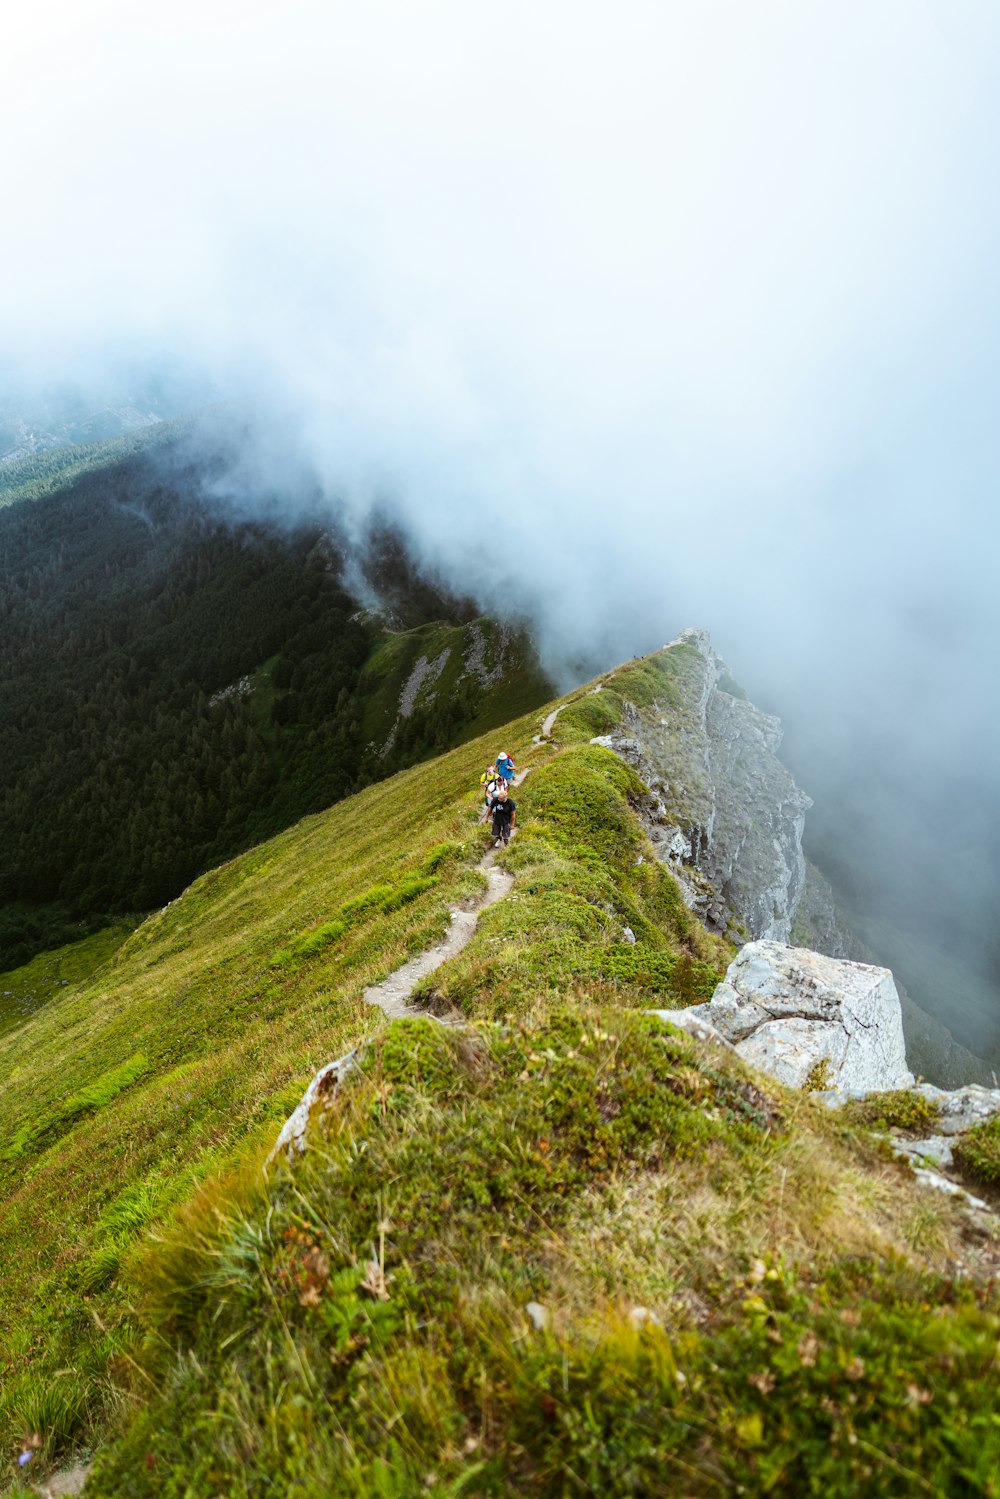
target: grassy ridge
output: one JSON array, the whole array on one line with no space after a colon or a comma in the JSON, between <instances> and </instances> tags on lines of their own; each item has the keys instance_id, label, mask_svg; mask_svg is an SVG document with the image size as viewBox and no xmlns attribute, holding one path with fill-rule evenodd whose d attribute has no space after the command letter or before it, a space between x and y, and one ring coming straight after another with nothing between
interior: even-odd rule
<instances>
[{"instance_id":1,"label":"grassy ridge","mask_svg":"<svg viewBox=\"0 0 1000 1499\"><path fill-rule=\"evenodd\" d=\"M503 904L484 913L473 941L454 961L425 981L421 991L426 1003L456 1007L471 1016L507 1017L531 1009L544 994L557 998L570 987L614 1004L687 1004L711 996L733 954L730 945L706 932L685 907L676 882L661 864L641 856L646 842L632 805L644 790L636 775L610 751L581 743L533 775L515 792L521 828L505 859L517 878L516 890ZM623 935L627 926L636 938L634 945Z\"/></svg>"},{"instance_id":2,"label":"grassy ridge","mask_svg":"<svg viewBox=\"0 0 1000 1499\"><path fill-rule=\"evenodd\" d=\"M1000 1325L992 1293L955 1285L954 1260L971 1256L946 1201L928 1203L906 1174L808 1099L749 1078L741 1065L670 1034L641 1009L706 993L730 951L694 924L666 871L648 859L635 806L643 787L616 757L587 743L639 699L684 713L684 652L670 652L614 674L598 697L578 696L557 722L562 749L531 745L537 715L503 728L504 745L533 773L517 792L521 832L504 857L518 877L513 895L485 911L470 945L424 985L424 1001L467 1017L460 1031L417 1020L385 1025L360 992L443 932L449 904L480 889L477 772L498 742L483 739L365 791L207 875L135 932L94 982L56 999L0 1045L0 1142L19 1141L18 1156L0 1165L0 1312L5 1363L0 1409L8 1445L37 1430L46 1453L111 1432L87 1492L104 1495L639 1493L906 1493L913 1474L926 1475L932 1492L987 1493L999 1453L990 1377ZM370 1041L302 1164L260 1175L261 1157L313 1070L368 1037ZM545 1304L537 1332L525 1308Z\"/></svg>"}]
</instances>

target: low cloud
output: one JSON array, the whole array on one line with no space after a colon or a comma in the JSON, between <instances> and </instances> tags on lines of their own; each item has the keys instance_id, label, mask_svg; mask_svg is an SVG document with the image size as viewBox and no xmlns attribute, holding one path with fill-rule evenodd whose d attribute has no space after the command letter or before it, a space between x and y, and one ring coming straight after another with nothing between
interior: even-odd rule
<instances>
[{"instance_id":1,"label":"low cloud","mask_svg":"<svg viewBox=\"0 0 1000 1499\"><path fill-rule=\"evenodd\" d=\"M156 12L111 0L48 4L21 15L0 65L0 124L9 143L0 323L9 376L99 382L111 367L171 373L253 414L247 492L290 464L303 466L361 520L375 503L394 508L423 558L487 607L531 612L551 663L605 662L659 645L687 623L705 624L750 691L790 723L789 753L806 788L856 801L893 882L911 829L948 817L993 868L972 811L996 796L998 592L993 583L1000 440L991 401L1000 375L1000 232L993 152L1000 124L1000 16L988 6L895 0L862 7L706 3L504 6L295 3L277 8L179 2ZM960 902L955 847L941 858L945 905Z\"/></svg>"}]
</instances>

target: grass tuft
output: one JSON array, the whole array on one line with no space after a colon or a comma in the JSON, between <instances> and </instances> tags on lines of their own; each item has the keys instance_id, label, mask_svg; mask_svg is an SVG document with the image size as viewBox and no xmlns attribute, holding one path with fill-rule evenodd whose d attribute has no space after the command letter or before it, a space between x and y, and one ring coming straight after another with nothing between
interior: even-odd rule
<instances>
[{"instance_id":1,"label":"grass tuft","mask_svg":"<svg viewBox=\"0 0 1000 1499\"><path fill-rule=\"evenodd\" d=\"M995 1189L1000 1188L1000 1116L995 1116L991 1119L974 1127L958 1137L954 1143L954 1157L962 1172L973 1182L981 1186Z\"/></svg>"},{"instance_id":2,"label":"grass tuft","mask_svg":"<svg viewBox=\"0 0 1000 1499\"><path fill-rule=\"evenodd\" d=\"M864 1099L850 1100L841 1111L846 1122L876 1129L897 1129L913 1134L923 1135L932 1132L940 1117L940 1107L937 1102L907 1089L867 1095Z\"/></svg>"}]
</instances>

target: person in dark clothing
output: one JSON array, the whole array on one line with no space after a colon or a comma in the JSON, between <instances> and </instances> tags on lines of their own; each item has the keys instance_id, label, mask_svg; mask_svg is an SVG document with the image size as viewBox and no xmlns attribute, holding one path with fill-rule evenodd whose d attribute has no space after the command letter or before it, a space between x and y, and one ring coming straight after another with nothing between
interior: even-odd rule
<instances>
[{"instance_id":1,"label":"person in dark clothing","mask_svg":"<svg viewBox=\"0 0 1000 1499\"><path fill-rule=\"evenodd\" d=\"M516 803L510 798L505 784L501 784L500 788L491 799L492 833L496 841L496 846L506 845L510 840L516 825Z\"/></svg>"}]
</instances>

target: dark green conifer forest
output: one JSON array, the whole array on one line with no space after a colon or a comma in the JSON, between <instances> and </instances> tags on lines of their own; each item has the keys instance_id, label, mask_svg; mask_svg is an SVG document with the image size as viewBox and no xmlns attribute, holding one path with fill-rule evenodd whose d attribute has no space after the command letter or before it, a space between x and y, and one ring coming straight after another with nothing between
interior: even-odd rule
<instances>
[{"instance_id":1,"label":"dark green conifer forest","mask_svg":"<svg viewBox=\"0 0 1000 1499\"><path fill-rule=\"evenodd\" d=\"M384 633L384 621L361 609L343 586L343 552L328 514L315 511L290 525L243 517L205 490L213 465L158 434L26 464L7 481L0 511L0 750L4 772L0 792L0 972L103 923L111 914L163 906L200 872L368 782L456 742L481 709L474 681L422 708L401 725L385 755L362 736L366 700L375 686L363 669ZM473 613L414 576L396 539L386 532L372 538L366 569L385 595L403 606L403 625ZM541 702L549 687L537 669L524 689Z\"/></svg>"}]
</instances>

